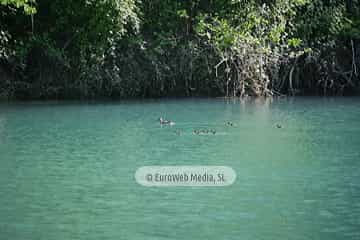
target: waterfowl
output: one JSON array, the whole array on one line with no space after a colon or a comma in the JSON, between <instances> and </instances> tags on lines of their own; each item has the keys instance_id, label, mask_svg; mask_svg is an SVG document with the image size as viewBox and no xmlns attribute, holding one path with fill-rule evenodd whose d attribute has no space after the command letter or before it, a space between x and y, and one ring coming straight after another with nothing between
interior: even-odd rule
<instances>
[{"instance_id":1,"label":"waterfowl","mask_svg":"<svg viewBox=\"0 0 360 240\"><path fill-rule=\"evenodd\" d=\"M175 123L171 121L163 119L161 116L159 119L160 125L174 125Z\"/></svg>"},{"instance_id":2,"label":"waterfowl","mask_svg":"<svg viewBox=\"0 0 360 240\"><path fill-rule=\"evenodd\" d=\"M235 125L231 122L229 121L228 120L227 125L231 126Z\"/></svg>"}]
</instances>

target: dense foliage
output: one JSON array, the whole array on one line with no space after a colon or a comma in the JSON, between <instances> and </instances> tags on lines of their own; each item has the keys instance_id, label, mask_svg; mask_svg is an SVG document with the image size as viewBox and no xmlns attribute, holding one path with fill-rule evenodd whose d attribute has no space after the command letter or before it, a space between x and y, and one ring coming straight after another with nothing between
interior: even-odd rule
<instances>
[{"instance_id":1,"label":"dense foliage","mask_svg":"<svg viewBox=\"0 0 360 240\"><path fill-rule=\"evenodd\" d=\"M168 0L13 0L0 0L0 99L96 98L152 97L169 96L269 96L287 94L358 94L360 86L360 0Z\"/></svg>"}]
</instances>

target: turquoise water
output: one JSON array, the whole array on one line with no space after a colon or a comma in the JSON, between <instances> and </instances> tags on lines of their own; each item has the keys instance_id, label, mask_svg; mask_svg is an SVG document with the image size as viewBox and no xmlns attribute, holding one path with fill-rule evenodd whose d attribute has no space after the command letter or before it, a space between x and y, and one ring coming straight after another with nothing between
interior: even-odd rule
<instances>
[{"instance_id":1,"label":"turquoise water","mask_svg":"<svg viewBox=\"0 0 360 240\"><path fill-rule=\"evenodd\" d=\"M255 100L248 101L213 99L133 101L113 103L24 103L0 104L0 239L14 240L107 239L144 239L148 240L177 239L246 239L292 240L303 239L360 239L360 98L295 98L271 101ZM225 187L181 187L153 188L141 186L134 179L135 169L147 165L222 165L232 167L238 175L235 184ZM177 123L170 127L161 127L157 120L161 115ZM193 129L215 129L216 135L193 135ZM228 121L234 122L234 126L226 125Z\"/></svg>"}]
</instances>

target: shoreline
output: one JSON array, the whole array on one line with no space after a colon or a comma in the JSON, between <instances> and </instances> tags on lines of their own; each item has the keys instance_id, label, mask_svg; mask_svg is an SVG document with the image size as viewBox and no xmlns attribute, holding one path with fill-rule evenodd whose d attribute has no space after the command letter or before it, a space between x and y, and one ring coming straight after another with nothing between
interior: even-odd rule
<instances>
[{"instance_id":1,"label":"shoreline","mask_svg":"<svg viewBox=\"0 0 360 240\"><path fill-rule=\"evenodd\" d=\"M139 103L137 102L145 103L166 102L189 101L195 100L198 101L210 100L237 101L243 102L266 101L291 100L308 99L306 100L319 99L329 100L340 99L360 99L360 95L331 96L326 96L309 95L305 96L288 96L266 97L255 97L251 96L245 97L172 97L150 98L136 98L114 99L59 99L55 100L51 99L38 100L40 99L26 100L0 100L0 104L40 104L58 104L65 103L70 104L83 103L87 104L116 103Z\"/></svg>"}]
</instances>

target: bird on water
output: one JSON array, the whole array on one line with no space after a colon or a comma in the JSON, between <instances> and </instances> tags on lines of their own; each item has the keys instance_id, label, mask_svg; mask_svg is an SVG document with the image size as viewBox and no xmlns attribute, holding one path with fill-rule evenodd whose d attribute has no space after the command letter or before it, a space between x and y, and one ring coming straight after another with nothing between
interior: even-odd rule
<instances>
[{"instance_id":1,"label":"bird on water","mask_svg":"<svg viewBox=\"0 0 360 240\"><path fill-rule=\"evenodd\" d=\"M173 125L176 123L169 120L166 120L161 117L159 119L160 125Z\"/></svg>"}]
</instances>

